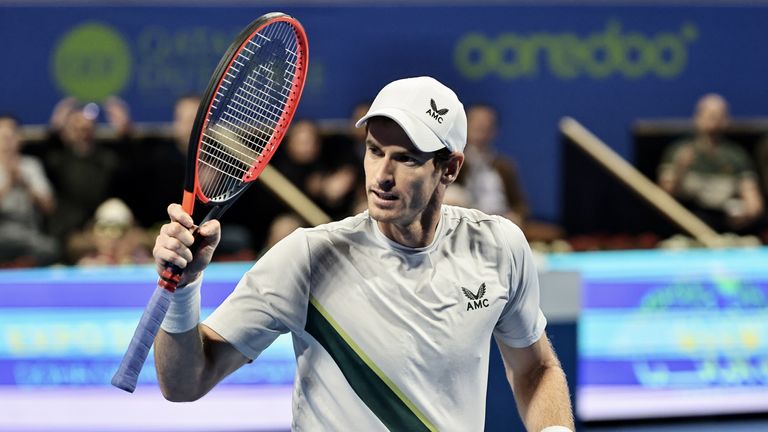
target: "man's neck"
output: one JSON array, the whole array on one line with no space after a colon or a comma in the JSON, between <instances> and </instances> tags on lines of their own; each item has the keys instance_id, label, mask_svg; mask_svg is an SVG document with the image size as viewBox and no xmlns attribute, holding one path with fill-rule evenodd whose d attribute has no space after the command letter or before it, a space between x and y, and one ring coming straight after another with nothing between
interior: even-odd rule
<instances>
[{"instance_id":1,"label":"man's neck","mask_svg":"<svg viewBox=\"0 0 768 432\"><path fill-rule=\"evenodd\" d=\"M436 208L430 208L424 211L420 218L407 225L401 225L394 223L389 223L377 222L380 231L389 239L401 245L412 248L426 247L432 243L436 234L436 230L440 220L440 207Z\"/></svg>"},{"instance_id":2,"label":"man's neck","mask_svg":"<svg viewBox=\"0 0 768 432\"><path fill-rule=\"evenodd\" d=\"M702 133L697 136L696 142L699 149L705 151L711 151L717 144L720 139L720 134L712 134Z\"/></svg>"}]
</instances>

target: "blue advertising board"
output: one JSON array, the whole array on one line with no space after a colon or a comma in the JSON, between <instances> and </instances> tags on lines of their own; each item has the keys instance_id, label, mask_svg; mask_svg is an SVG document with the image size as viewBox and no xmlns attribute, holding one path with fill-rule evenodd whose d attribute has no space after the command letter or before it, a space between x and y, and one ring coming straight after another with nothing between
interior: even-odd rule
<instances>
[{"instance_id":1,"label":"blue advertising board","mask_svg":"<svg viewBox=\"0 0 768 432\"><path fill-rule=\"evenodd\" d=\"M288 430L291 422L291 399L295 362L291 337L283 334L253 362L230 375L217 388L195 404L175 404L164 400L159 392L152 352L140 374L136 393L130 394L109 386L152 289L156 274L150 266L86 268L54 268L0 271L0 430L102 431L113 430L179 430L196 431L219 430ZM206 316L232 291L240 275L247 270L248 264L216 264L209 268L201 315Z\"/></svg>"},{"instance_id":2,"label":"blue advertising board","mask_svg":"<svg viewBox=\"0 0 768 432\"><path fill-rule=\"evenodd\" d=\"M768 273L764 264L768 258L768 249L689 251L647 251L553 255L547 259L550 270L580 270L582 279L582 307L578 323L578 364L576 394L577 415L583 421L755 413L768 413L768 342Z\"/></svg>"},{"instance_id":3,"label":"blue advertising board","mask_svg":"<svg viewBox=\"0 0 768 432\"><path fill-rule=\"evenodd\" d=\"M500 151L518 160L524 189L538 218L559 219L560 157L557 123L564 114L577 118L626 158L631 154L630 123L640 117L689 117L697 98L707 92L720 92L730 101L735 116L765 115L768 86L761 84L768 73L768 51L761 48L767 34L768 6L722 6L502 5L396 6L340 3L319 6L267 4L206 7L158 6L1 7L0 38L3 42L3 66L0 70L0 110L14 112L26 123L45 123L56 101L67 94L95 102L115 93L130 103L133 116L138 121L169 121L174 99L181 94L202 91L215 64L234 34L251 20L268 11L282 10L295 16L305 25L310 42L310 75L298 116L322 119L347 118L356 103L372 99L383 83L406 76L433 75L455 89L465 103L488 102L501 112Z\"/></svg>"},{"instance_id":4,"label":"blue advertising board","mask_svg":"<svg viewBox=\"0 0 768 432\"><path fill-rule=\"evenodd\" d=\"M752 249L681 251L635 251L553 254L542 258L543 270L550 272L578 272L581 280L581 307L577 327L551 319L547 329L575 391L578 421L588 421L768 412L768 268L768 248ZM0 271L0 430L288 430L291 417L291 391L295 370L295 359L290 335L282 335L252 363L240 369L195 404L174 404L163 400L157 386L151 356L142 373L136 393L130 395L108 385L153 288L156 272L151 266L91 268L55 268ZM500 357L494 352L491 358L486 430L506 430L518 421ZM221 303L250 265L217 263L208 268L202 298L203 316ZM560 290L562 286L542 285L542 290ZM577 344L573 359L566 347Z\"/></svg>"},{"instance_id":5,"label":"blue advertising board","mask_svg":"<svg viewBox=\"0 0 768 432\"><path fill-rule=\"evenodd\" d=\"M0 292L4 293L0 306L0 386L35 387L58 386L82 387L87 386L104 386L109 383L133 333L138 317L152 293L153 268L144 267L77 269L6 271L0 284ZM270 385L292 386L295 367L293 349L290 337L281 337L250 366L241 369L227 378L225 384ZM211 268L201 315L206 316L227 297L235 286L238 276L247 270L247 264L233 265L218 265ZM151 354L140 376L140 384L157 385Z\"/></svg>"}]
</instances>

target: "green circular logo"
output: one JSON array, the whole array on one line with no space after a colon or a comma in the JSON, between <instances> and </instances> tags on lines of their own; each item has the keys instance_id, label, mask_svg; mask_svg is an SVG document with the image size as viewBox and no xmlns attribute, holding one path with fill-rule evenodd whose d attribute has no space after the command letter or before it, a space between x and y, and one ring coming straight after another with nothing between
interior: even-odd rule
<instances>
[{"instance_id":1,"label":"green circular logo","mask_svg":"<svg viewBox=\"0 0 768 432\"><path fill-rule=\"evenodd\" d=\"M52 72L58 87L66 93L81 100L99 101L111 95L118 94L126 84L130 75L131 59L129 47L120 34L110 27L103 24L90 22L82 24L74 28L59 40L52 57Z\"/></svg>"}]
</instances>

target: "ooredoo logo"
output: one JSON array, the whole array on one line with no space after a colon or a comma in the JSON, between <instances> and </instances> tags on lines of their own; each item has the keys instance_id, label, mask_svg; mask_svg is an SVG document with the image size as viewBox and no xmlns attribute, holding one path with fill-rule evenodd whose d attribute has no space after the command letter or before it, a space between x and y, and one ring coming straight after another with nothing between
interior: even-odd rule
<instances>
[{"instance_id":1,"label":"ooredoo logo","mask_svg":"<svg viewBox=\"0 0 768 432\"><path fill-rule=\"evenodd\" d=\"M654 76L665 79L675 78L683 72L688 62L690 44L698 38L698 30L694 24L684 23L677 32L664 31L653 34L646 34L636 31L625 31L617 20L610 20L603 30L583 36L571 32L556 33L538 32L530 34L503 33L495 37L480 33L467 33L457 42L454 52L454 62L459 71L467 78L476 80L492 76L504 79L535 78L547 72L556 78L569 79L584 77L600 79L616 76L632 79Z\"/></svg>"}]
</instances>

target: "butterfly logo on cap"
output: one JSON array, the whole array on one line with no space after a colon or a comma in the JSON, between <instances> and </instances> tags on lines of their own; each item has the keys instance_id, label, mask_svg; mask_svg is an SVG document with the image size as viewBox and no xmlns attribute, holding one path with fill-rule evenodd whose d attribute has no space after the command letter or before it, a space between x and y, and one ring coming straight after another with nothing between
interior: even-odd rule
<instances>
[{"instance_id":1,"label":"butterfly logo on cap","mask_svg":"<svg viewBox=\"0 0 768 432\"><path fill-rule=\"evenodd\" d=\"M443 121L443 116L448 113L449 109L448 108L438 109L436 103L434 99L430 99L430 106L432 107L425 112L434 119L441 125Z\"/></svg>"}]
</instances>

